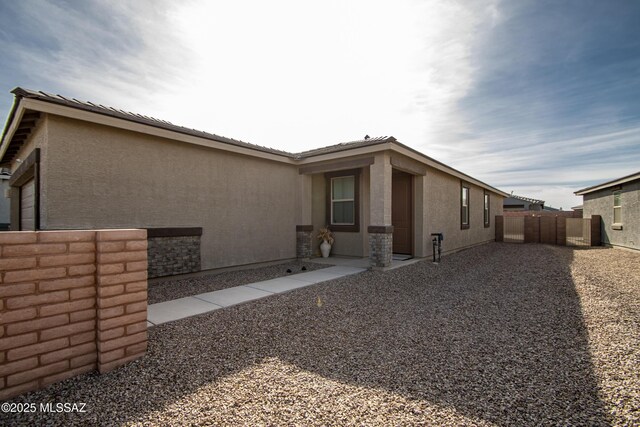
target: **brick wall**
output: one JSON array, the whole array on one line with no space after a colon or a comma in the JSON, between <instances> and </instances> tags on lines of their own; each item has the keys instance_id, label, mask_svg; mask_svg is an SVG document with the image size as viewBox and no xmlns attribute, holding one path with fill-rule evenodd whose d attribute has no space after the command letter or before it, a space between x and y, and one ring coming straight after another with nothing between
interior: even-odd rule
<instances>
[{"instance_id":1,"label":"brick wall","mask_svg":"<svg viewBox=\"0 0 640 427\"><path fill-rule=\"evenodd\" d=\"M524 243L540 243L540 217L526 216L524 218Z\"/></svg>"},{"instance_id":2,"label":"brick wall","mask_svg":"<svg viewBox=\"0 0 640 427\"><path fill-rule=\"evenodd\" d=\"M495 216L495 239L498 243L504 241L504 217L502 216Z\"/></svg>"},{"instance_id":3,"label":"brick wall","mask_svg":"<svg viewBox=\"0 0 640 427\"><path fill-rule=\"evenodd\" d=\"M540 243L551 244L556 244L557 240L557 221L558 217L543 216L539 218L540 224Z\"/></svg>"},{"instance_id":4,"label":"brick wall","mask_svg":"<svg viewBox=\"0 0 640 427\"><path fill-rule=\"evenodd\" d=\"M566 216L557 216L553 217L545 216L524 216L524 243L541 243L563 245L567 245L567 222L568 220ZM590 246L601 246L601 217L594 214L591 218L591 224L588 232L590 236L583 236L590 244ZM496 216L496 241L504 241L504 217L500 216Z\"/></svg>"},{"instance_id":5,"label":"brick wall","mask_svg":"<svg viewBox=\"0 0 640 427\"><path fill-rule=\"evenodd\" d=\"M105 372L144 355L146 349L147 267L145 230L105 230L101 231L70 231L6 232L0 233L0 399L5 399L83 373L95 370Z\"/></svg>"}]
</instances>

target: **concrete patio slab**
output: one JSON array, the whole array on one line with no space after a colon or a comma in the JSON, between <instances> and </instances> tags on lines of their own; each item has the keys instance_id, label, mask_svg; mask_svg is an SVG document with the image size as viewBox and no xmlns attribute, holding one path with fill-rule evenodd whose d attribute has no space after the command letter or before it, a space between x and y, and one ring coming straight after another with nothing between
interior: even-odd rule
<instances>
[{"instance_id":1,"label":"concrete patio slab","mask_svg":"<svg viewBox=\"0 0 640 427\"><path fill-rule=\"evenodd\" d=\"M304 274L309 274L317 272L324 272L332 274L338 274L342 276L360 273L367 270L367 268L350 266L344 265L345 266L339 265L341 266L334 266L319 270L309 273Z\"/></svg>"},{"instance_id":2,"label":"concrete patio slab","mask_svg":"<svg viewBox=\"0 0 640 427\"><path fill-rule=\"evenodd\" d=\"M369 268L370 264L370 258L338 257L330 257L326 258L314 258L309 261L320 264L325 264L339 266L345 266L361 268Z\"/></svg>"},{"instance_id":3,"label":"concrete patio slab","mask_svg":"<svg viewBox=\"0 0 640 427\"><path fill-rule=\"evenodd\" d=\"M304 280L312 283L316 283L324 281L331 280L345 276L346 275L342 273L332 272L326 272L324 270L320 270L307 273L304 273Z\"/></svg>"},{"instance_id":4,"label":"concrete patio slab","mask_svg":"<svg viewBox=\"0 0 640 427\"><path fill-rule=\"evenodd\" d=\"M250 284L245 286L273 293L280 293L288 291L299 288L305 287L315 283L315 282L306 280L302 280L294 279L290 277L283 277L260 282ZM295 275L298 276L303 276L301 275Z\"/></svg>"},{"instance_id":5,"label":"concrete patio slab","mask_svg":"<svg viewBox=\"0 0 640 427\"><path fill-rule=\"evenodd\" d=\"M220 290L150 305L148 307L148 327L200 314L241 303L266 297L271 295L309 286L313 284L335 279L349 275L360 273L367 269L344 265L339 265L318 270L302 273Z\"/></svg>"},{"instance_id":6,"label":"concrete patio slab","mask_svg":"<svg viewBox=\"0 0 640 427\"><path fill-rule=\"evenodd\" d=\"M236 286L238 287L229 288L202 294L193 297L224 307L226 307L253 300L262 298L273 294L273 292L258 289L245 286Z\"/></svg>"},{"instance_id":7,"label":"concrete patio slab","mask_svg":"<svg viewBox=\"0 0 640 427\"><path fill-rule=\"evenodd\" d=\"M157 325L168 322L204 313L221 308L221 306L193 297L186 297L170 301L149 305L147 315L148 321L155 325Z\"/></svg>"}]
</instances>

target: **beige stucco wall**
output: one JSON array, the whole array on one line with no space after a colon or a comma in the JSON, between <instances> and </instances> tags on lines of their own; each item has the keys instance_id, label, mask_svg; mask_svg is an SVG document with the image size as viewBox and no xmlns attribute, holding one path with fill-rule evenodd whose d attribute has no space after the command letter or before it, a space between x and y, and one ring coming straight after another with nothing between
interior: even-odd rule
<instances>
[{"instance_id":1,"label":"beige stucco wall","mask_svg":"<svg viewBox=\"0 0 640 427\"><path fill-rule=\"evenodd\" d=\"M483 197L485 192L480 186L470 185L470 229L460 229L460 179L424 165L427 171L426 175L414 175L413 181L414 205L414 256L432 256L431 233L443 232L445 238L443 250L446 253L495 240L495 216L502 214L502 197L494 193L490 193L490 227L484 228ZM360 233L335 232L336 241L332 249L332 255L357 256L369 256L367 226L372 225L370 218L370 167L362 168L360 187ZM312 179L312 220L314 231L326 225L326 182L324 174L313 174ZM380 161L380 156L376 156L376 161Z\"/></svg>"},{"instance_id":2,"label":"beige stucco wall","mask_svg":"<svg viewBox=\"0 0 640 427\"><path fill-rule=\"evenodd\" d=\"M461 230L460 223L460 191L461 186L460 179L429 167L426 178L425 209L427 213L427 235L439 232L444 233L443 249L444 253L453 251L495 240L495 215L502 215L502 197L491 193L490 206L490 227L484 228L483 198L484 192L482 188L474 185L468 185L470 190L470 228ZM428 253L431 254L431 248L427 248Z\"/></svg>"},{"instance_id":3,"label":"beige stucco wall","mask_svg":"<svg viewBox=\"0 0 640 427\"><path fill-rule=\"evenodd\" d=\"M42 227L48 229L89 228L202 227L202 268L208 269L295 257L295 226L299 179L296 167L267 160L243 156L128 131L50 115L49 124L49 145L47 153L48 176L43 185L48 201L42 213Z\"/></svg>"},{"instance_id":4,"label":"beige stucco wall","mask_svg":"<svg viewBox=\"0 0 640 427\"><path fill-rule=\"evenodd\" d=\"M364 257L368 256L368 243L366 229L369 222L369 167L361 168L359 185L360 197L360 232L334 232L335 237L335 241L331 251L331 255L353 256ZM314 227L314 239L318 229L326 226L326 180L323 173L312 175L312 223ZM319 251L319 242L314 240L314 253Z\"/></svg>"},{"instance_id":5,"label":"beige stucco wall","mask_svg":"<svg viewBox=\"0 0 640 427\"><path fill-rule=\"evenodd\" d=\"M620 187L621 195L621 223L622 229L614 228L613 211L614 197L612 188L606 188L583 196L583 218L589 218L593 215L600 215L602 220L601 225L601 237L604 244L629 248L634 249L640 249L640 181L623 183Z\"/></svg>"},{"instance_id":6,"label":"beige stucco wall","mask_svg":"<svg viewBox=\"0 0 640 427\"><path fill-rule=\"evenodd\" d=\"M299 175L297 166L198 146L162 138L66 118L46 115L42 119L17 157L24 158L36 147L41 147L41 228L46 229L178 227L203 227L202 246L202 267L206 269L291 258L295 257L295 225L311 222L315 231L326 225L326 193L324 172L309 176ZM465 230L460 229L460 179L421 163L426 170L414 175L414 255L431 256L430 233L444 232L444 251L448 252L494 240L494 216L502 213L502 197L491 192L491 227L485 228L483 222L483 188L470 184L471 226ZM360 169L360 233L337 232L332 254L367 257L369 253L367 226L380 224L371 222L371 170L376 164ZM375 154L376 162L386 161L384 170L391 172L388 155L382 152ZM407 158L405 163L410 166L417 161ZM395 161L403 159L394 153Z\"/></svg>"}]
</instances>

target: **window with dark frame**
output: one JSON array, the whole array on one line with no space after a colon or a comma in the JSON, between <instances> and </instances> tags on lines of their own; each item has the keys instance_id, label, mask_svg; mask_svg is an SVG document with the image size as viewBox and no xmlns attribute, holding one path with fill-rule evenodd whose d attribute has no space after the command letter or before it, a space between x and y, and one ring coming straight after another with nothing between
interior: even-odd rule
<instances>
[{"instance_id":1,"label":"window with dark frame","mask_svg":"<svg viewBox=\"0 0 640 427\"><path fill-rule=\"evenodd\" d=\"M489 227L490 225L490 194L485 191L484 192L484 224L485 228Z\"/></svg>"},{"instance_id":2,"label":"window with dark frame","mask_svg":"<svg viewBox=\"0 0 640 427\"><path fill-rule=\"evenodd\" d=\"M355 232L359 232L359 169L326 173L325 175L327 188L327 204L326 221L332 231Z\"/></svg>"},{"instance_id":3,"label":"window with dark frame","mask_svg":"<svg viewBox=\"0 0 640 427\"><path fill-rule=\"evenodd\" d=\"M461 190L461 229L468 229L470 225L469 198L469 188L462 183Z\"/></svg>"}]
</instances>

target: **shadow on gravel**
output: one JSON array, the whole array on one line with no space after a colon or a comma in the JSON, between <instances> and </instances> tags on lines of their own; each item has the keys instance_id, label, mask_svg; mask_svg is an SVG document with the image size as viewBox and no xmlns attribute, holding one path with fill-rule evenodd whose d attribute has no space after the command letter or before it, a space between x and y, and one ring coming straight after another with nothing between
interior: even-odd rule
<instances>
[{"instance_id":1,"label":"shadow on gravel","mask_svg":"<svg viewBox=\"0 0 640 427\"><path fill-rule=\"evenodd\" d=\"M86 375L16 399L22 402L88 402L89 414L48 414L50 424L119 424L135 422L206 385L272 357L335 381L362 387L385 390L427 404L454 408L458 414L499 425L610 425L597 390L579 298L571 278L572 249L542 245L491 244L444 258L442 264L420 263L386 273L370 272L152 329L148 356L106 376ZM31 415L24 414L15 420L29 420Z\"/></svg>"},{"instance_id":2,"label":"shadow on gravel","mask_svg":"<svg viewBox=\"0 0 640 427\"><path fill-rule=\"evenodd\" d=\"M598 395L598 384L593 369L580 302L571 275L572 249L542 245L495 244L447 258L439 266L423 263L385 274L370 273L352 288L357 297L338 302L336 308L329 302L326 310L337 310L341 314L322 316L322 309L313 319L302 316L290 319L289 346L281 345L277 357L327 377L350 383L389 390L413 399L424 400L454 408L460 413L501 425L513 424L520 425L560 424L567 425L610 425Z\"/></svg>"}]
</instances>

